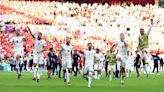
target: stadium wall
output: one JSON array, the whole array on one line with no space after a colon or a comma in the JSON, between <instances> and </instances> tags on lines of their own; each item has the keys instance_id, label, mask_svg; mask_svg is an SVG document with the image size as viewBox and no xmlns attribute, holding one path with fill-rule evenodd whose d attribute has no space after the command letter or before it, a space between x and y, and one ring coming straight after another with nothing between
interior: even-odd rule
<instances>
[{"instance_id":1,"label":"stadium wall","mask_svg":"<svg viewBox=\"0 0 164 92\"><path fill-rule=\"evenodd\" d=\"M136 5L137 4L146 5L147 3L155 5L153 4L155 4L155 0L54 0L57 1L72 1L80 3L101 3L105 4L103 3L116 4L121 4L125 2L128 3L134 3Z\"/></svg>"},{"instance_id":2,"label":"stadium wall","mask_svg":"<svg viewBox=\"0 0 164 92\"><path fill-rule=\"evenodd\" d=\"M127 4L132 3L136 5L138 4L143 5L145 5L149 3L149 4L153 4L154 5L155 4L155 0L18 0L21 1L56 1L63 2L67 1L72 2L76 2L80 4L83 3L93 3L91 4L95 3L99 3L106 4L104 3L113 4L121 4L126 2Z\"/></svg>"}]
</instances>

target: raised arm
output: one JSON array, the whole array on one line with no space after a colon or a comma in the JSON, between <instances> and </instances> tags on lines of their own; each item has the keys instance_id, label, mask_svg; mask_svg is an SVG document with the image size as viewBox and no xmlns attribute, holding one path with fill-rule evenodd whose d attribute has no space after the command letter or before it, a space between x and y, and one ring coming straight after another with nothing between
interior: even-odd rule
<instances>
[{"instance_id":1,"label":"raised arm","mask_svg":"<svg viewBox=\"0 0 164 92\"><path fill-rule=\"evenodd\" d=\"M151 31L151 30L154 25L153 19L151 19L151 25L147 33L149 35ZM157 21L156 25L160 22L158 21Z\"/></svg>"},{"instance_id":2,"label":"raised arm","mask_svg":"<svg viewBox=\"0 0 164 92\"><path fill-rule=\"evenodd\" d=\"M117 47L117 43L115 43L111 46L110 50L114 48L116 45Z\"/></svg>"},{"instance_id":3,"label":"raised arm","mask_svg":"<svg viewBox=\"0 0 164 92\"><path fill-rule=\"evenodd\" d=\"M28 31L33 38L34 40L35 37L31 30L30 30L29 26L27 26L28 30Z\"/></svg>"},{"instance_id":4,"label":"raised arm","mask_svg":"<svg viewBox=\"0 0 164 92\"><path fill-rule=\"evenodd\" d=\"M153 26L154 25L151 25L147 33L149 35Z\"/></svg>"}]
</instances>

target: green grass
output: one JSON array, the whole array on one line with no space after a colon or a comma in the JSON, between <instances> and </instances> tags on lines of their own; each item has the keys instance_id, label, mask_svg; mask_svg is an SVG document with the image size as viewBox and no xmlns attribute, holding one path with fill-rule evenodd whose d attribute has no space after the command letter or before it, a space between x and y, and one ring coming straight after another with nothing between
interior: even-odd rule
<instances>
[{"instance_id":1,"label":"green grass","mask_svg":"<svg viewBox=\"0 0 164 92\"><path fill-rule=\"evenodd\" d=\"M136 77L135 73L133 74L131 78L126 78L125 81L125 87L123 88L121 88L119 79L115 79L111 81L110 82L108 78L104 78L101 80L93 80L93 83L92 88L88 88L87 85L87 81L80 76L81 77L74 78L76 77L71 77L71 86L68 86L64 85L63 80L64 79L59 79L55 76L53 76L54 80L47 80L47 77L45 72L41 77L41 80L38 84L36 81L32 81L32 73L23 73L21 79L22 80L17 80L16 73L14 72L2 72L1 70L0 75L0 92L164 92L164 73L160 73L162 74L160 76L154 75L152 75L150 79L147 79L145 75L142 75L138 80Z\"/></svg>"}]
</instances>

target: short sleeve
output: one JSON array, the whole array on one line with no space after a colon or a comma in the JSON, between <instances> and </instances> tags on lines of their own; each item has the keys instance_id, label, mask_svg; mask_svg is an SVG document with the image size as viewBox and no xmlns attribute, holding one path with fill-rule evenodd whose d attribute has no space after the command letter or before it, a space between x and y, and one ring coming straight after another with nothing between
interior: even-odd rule
<instances>
[{"instance_id":1,"label":"short sleeve","mask_svg":"<svg viewBox=\"0 0 164 92\"><path fill-rule=\"evenodd\" d=\"M104 55L102 53L101 55L101 61L104 61L105 59Z\"/></svg>"},{"instance_id":2,"label":"short sleeve","mask_svg":"<svg viewBox=\"0 0 164 92\"><path fill-rule=\"evenodd\" d=\"M96 52L94 49L93 51L94 57L96 53Z\"/></svg>"}]
</instances>

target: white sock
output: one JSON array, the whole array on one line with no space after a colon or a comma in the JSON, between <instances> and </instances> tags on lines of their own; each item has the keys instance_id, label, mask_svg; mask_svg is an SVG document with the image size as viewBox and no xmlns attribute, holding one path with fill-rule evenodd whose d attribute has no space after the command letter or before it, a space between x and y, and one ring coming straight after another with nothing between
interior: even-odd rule
<instances>
[{"instance_id":1,"label":"white sock","mask_svg":"<svg viewBox=\"0 0 164 92\"><path fill-rule=\"evenodd\" d=\"M33 72L33 77L36 78L36 70L37 72L36 67L34 67Z\"/></svg>"},{"instance_id":2,"label":"white sock","mask_svg":"<svg viewBox=\"0 0 164 92\"><path fill-rule=\"evenodd\" d=\"M42 75L42 68L40 66L39 71L40 75Z\"/></svg>"},{"instance_id":3,"label":"white sock","mask_svg":"<svg viewBox=\"0 0 164 92\"><path fill-rule=\"evenodd\" d=\"M17 72L18 74L19 76L20 74L20 67L19 67Z\"/></svg>"},{"instance_id":4,"label":"white sock","mask_svg":"<svg viewBox=\"0 0 164 92\"><path fill-rule=\"evenodd\" d=\"M37 75L38 79L40 79L40 72L41 72L40 68L38 68Z\"/></svg>"},{"instance_id":5,"label":"white sock","mask_svg":"<svg viewBox=\"0 0 164 92\"><path fill-rule=\"evenodd\" d=\"M121 83L123 83L123 75L121 73Z\"/></svg>"},{"instance_id":6,"label":"white sock","mask_svg":"<svg viewBox=\"0 0 164 92\"><path fill-rule=\"evenodd\" d=\"M148 78L148 72L146 68L146 66L143 67Z\"/></svg>"},{"instance_id":7,"label":"white sock","mask_svg":"<svg viewBox=\"0 0 164 92\"><path fill-rule=\"evenodd\" d=\"M43 66L39 67L39 72L41 76L42 74L42 67Z\"/></svg>"},{"instance_id":8,"label":"white sock","mask_svg":"<svg viewBox=\"0 0 164 92\"><path fill-rule=\"evenodd\" d=\"M20 58L20 64L23 64L23 58Z\"/></svg>"},{"instance_id":9,"label":"white sock","mask_svg":"<svg viewBox=\"0 0 164 92\"><path fill-rule=\"evenodd\" d=\"M98 74L98 80L100 80L101 76L101 74Z\"/></svg>"},{"instance_id":10,"label":"white sock","mask_svg":"<svg viewBox=\"0 0 164 92\"><path fill-rule=\"evenodd\" d=\"M97 79L98 79L97 71L93 72L95 73L94 78Z\"/></svg>"},{"instance_id":11,"label":"white sock","mask_svg":"<svg viewBox=\"0 0 164 92\"><path fill-rule=\"evenodd\" d=\"M110 77L109 75L110 78L110 81L112 81L112 75L110 73Z\"/></svg>"},{"instance_id":12,"label":"white sock","mask_svg":"<svg viewBox=\"0 0 164 92\"><path fill-rule=\"evenodd\" d=\"M17 74L19 75L20 73L20 65L19 67L20 61L16 61L18 62Z\"/></svg>"},{"instance_id":13,"label":"white sock","mask_svg":"<svg viewBox=\"0 0 164 92\"><path fill-rule=\"evenodd\" d=\"M88 87L91 87L92 81L92 72L89 72L88 81Z\"/></svg>"},{"instance_id":14,"label":"white sock","mask_svg":"<svg viewBox=\"0 0 164 92\"><path fill-rule=\"evenodd\" d=\"M67 82L70 82L70 74L71 73L67 72Z\"/></svg>"},{"instance_id":15,"label":"white sock","mask_svg":"<svg viewBox=\"0 0 164 92\"><path fill-rule=\"evenodd\" d=\"M127 73L127 77L129 77L129 73L127 71L126 75Z\"/></svg>"}]
</instances>

